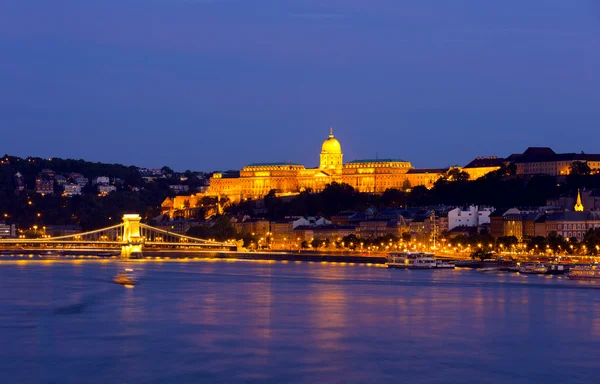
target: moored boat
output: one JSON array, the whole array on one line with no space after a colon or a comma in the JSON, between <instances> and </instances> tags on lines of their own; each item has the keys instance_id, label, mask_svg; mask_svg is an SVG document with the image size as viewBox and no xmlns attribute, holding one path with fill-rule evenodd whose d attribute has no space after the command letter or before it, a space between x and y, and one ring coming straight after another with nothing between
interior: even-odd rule
<instances>
[{"instance_id":1,"label":"moored boat","mask_svg":"<svg viewBox=\"0 0 600 384\"><path fill-rule=\"evenodd\" d=\"M600 280L600 269L597 269L596 266L577 266L572 268L565 274L567 278L574 280L593 280L591 281Z\"/></svg>"},{"instance_id":2,"label":"moored boat","mask_svg":"<svg viewBox=\"0 0 600 384\"><path fill-rule=\"evenodd\" d=\"M419 257L413 260L409 260L409 262L407 266L408 269L432 269L436 268L437 264L435 259L431 257Z\"/></svg>"},{"instance_id":3,"label":"moored boat","mask_svg":"<svg viewBox=\"0 0 600 384\"><path fill-rule=\"evenodd\" d=\"M408 263L408 255L405 253L390 253L387 258L386 264L388 268L405 268Z\"/></svg>"},{"instance_id":4,"label":"moored boat","mask_svg":"<svg viewBox=\"0 0 600 384\"><path fill-rule=\"evenodd\" d=\"M420 252L403 252L399 253L393 252L388 255L387 259L386 264L389 268L407 268L410 263L419 257L427 256L428 254Z\"/></svg>"},{"instance_id":5,"label":"moored boat","mask_svg":"<svg viewBox=\"0 0 600 384\"><path fill-rule=\"evenodd\" d=\"M519 269L519 273L526 274L546 274L548 270L547 266L543 264L525 264L527 265L522 265Z\"/></svg>"},{"instance_id":6,"label":"moored boat","mask_svg":"<svg viewBox=\"0 0 600 384\"><path fill-rule=\"evenodd\" d=\"M455 267L455 263L450 261L446 261L438 260L436 262L436 268L439 269L454 269Z\"/></svg>"},{"instance_id":7,"label":"moored boat","mask_svg":"<svg viewBox=\"0 0 600 384\"><path fill-rule=\"evenodd\" d=\"M546 274L555 275L562 275L568 272L568 266L561 264L549 264L548 267Z\"/></svg>"},{"instance_id":8,"label":"moored boat","mask_svg":"<svg viewBox=\"0 0 600 384\"><path fill-rule=\"evenodd\" d=\"M57 252L53 251L46 251L39 254L39 257L45 259L57 259L61 258L61 254Z\"/></svg>"}]
</instances>

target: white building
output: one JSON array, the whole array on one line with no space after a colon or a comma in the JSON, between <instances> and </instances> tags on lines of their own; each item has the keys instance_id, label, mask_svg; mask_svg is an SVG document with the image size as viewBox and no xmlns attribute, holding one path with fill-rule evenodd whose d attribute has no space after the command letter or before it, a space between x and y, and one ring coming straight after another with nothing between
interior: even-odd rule
<instances>
[{"instance_id":1,"label":"white building","mask_svg":"<svg viewBox=\"0 0 600 384\"><path fill-rule=\"evenodd\" d=\"M156 176L142 176L142 178L146 183L150 183L154 182L157 178Z\"/></svg>"},{"instance_id":2,"label":"white building","mask_svg":"<svg viewBox=\"0 0 600 384\"><path fill-rule=\"evenodd\" d=\"M77 184L70 183L68 184L64 184L64 187L63 196L70 197L78 195L81 195L81 186Z\"/></svg>"},{"instance_id":3,"label":"white building","mask_svg":"<svg viewBox=\"0 0 600 384\"><path fill-rule=\"evenodd\" d=\"M448 230L452 230L456 227L476 227L485 224L490 224L490 219L489 217L494 208L480 208L477 206L470 206L467 210L463 210L460 208L456 208L452 210L448 211Z\"/></svg>"},{"instance_id":4,"label":"white building","mask_svg":"<svg viewBox=\"0 0 600 384\"><path fill-rule=\"evenodd\" d=\"M101 185L105 185L110 183L110 181L109 177L105 176L99 176L92 180L92 185L101 184Z\"/></svg>"},{"instance_id":5,"label":"white building","mask_svg":"<svg viewBox=\"0 0 600 384\"><path fill-rule=\"evenodd\" d=\"M88 184L89 181L88 178L84 177L79 177L75 179L74 178L75 183L82 187Z\"/></svg>"},{"instance_id":6,"label":"white building","mask_svg":"<svg viewBox=\"0 0 600 384\"><path fill-rule=\"evenodd\" d=\"M169 185L169 188L175 192L177 193L182 192L187 192L189 191L189 187L188 185L184 185L178 184L180 185Z\"/></svg>"},{"instance_id":7,"label":"white building","mask_svg":"<svg viewBox=\"0 0 600 384\"><path fill-rule=\"evenodd\" d=\"M99 195L104 196L116 191L116 187L111 185L98 185L98 191Z\"/></svg>"},{"instance_id":8,"label":"white building","mask_svg":"<svg viewBox=\"0 0 600 384\"><path fill-rule=\"evenodd\" d=\"M55 178L55 181L57 185L62 186L66 184L67 182L67 178L61 175L57 175Z\"/></svg>"}]
</instances>

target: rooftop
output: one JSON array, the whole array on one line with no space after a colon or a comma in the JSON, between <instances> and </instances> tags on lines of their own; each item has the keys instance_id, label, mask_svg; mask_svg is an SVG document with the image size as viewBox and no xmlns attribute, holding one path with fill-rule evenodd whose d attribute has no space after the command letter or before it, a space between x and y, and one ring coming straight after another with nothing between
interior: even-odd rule
<instances>
[{"instance_id":1,"label":"rooftop","mask_svg":"<svg viewBox=\"0 0 600 384\"><path fill-rule=\"evenodd\" d=\"M413 174L418 173L426 173L435 174L446 173L448 170L448 168L412 168L414 169L410 169L407 173Z\"/></svg>"},{"instance_id":2,"label":"rooftop","mask_svg":"<svg viewBox=\"0 0 600 384\"><path fill-rule=\"evenodd\" d=\"M464 168L490 167L501 166L502 164L505 160L504 158L498 158L494 156L490 156L492 157L479 157L475 159L465 166Z\"/></svg>"},{"instance_id":3,"label":"rooftop","mask_svg":"<svg viewBox=\"0 0 600 384\"><path fill-rule=\"evenodd\" d=\"M325 225L302 225L295 228L294 230L311 230L315 231L324 230L355 230L356 227L352 225L341 225L327 224Z\"/></svg>"},{"instance_id":4,"label":"rooftop","mask_svg":"<svg viewBox=\"0 0 600 384\"><path fill-rule=\"evenodd\" d=\"M555 161L600 161L600 154L568 153L556 154L551 148L545 147L530 147L521 155L514 154L505 160L517 163L546 162Z\"/></svg>"},{"instance_id":5,"label":"rooftop","mask_svg":"<svg viewBox=\"0 0 600 384\"><path fill-rule=\"evenodd\" d=\"M354 160L348 163L348 164L365 163L377 163L396 162L407 162L407 161L400 159L394 159L389 158L385 159L362 159Z\"/></svg>"},{"instance_id":6,"label":"rooftop","mask_svg":"<svg viewBox=\"0 0 600 384\"><path fill-rule=\"evenodd\" d=\"M301 164L290 162L267 162L263 163L252 163L246 166L251 167L257 167L262 166L260 167L273 166L302 166Z\"/></svg>"}]
</instances>

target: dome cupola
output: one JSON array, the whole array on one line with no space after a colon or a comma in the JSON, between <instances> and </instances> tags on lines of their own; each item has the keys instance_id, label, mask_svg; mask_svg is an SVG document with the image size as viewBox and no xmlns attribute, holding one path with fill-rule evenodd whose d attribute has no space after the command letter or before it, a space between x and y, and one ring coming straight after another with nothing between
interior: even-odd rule
<instances>
[{"instance_id":1,"label":"dome cupola","mask_svg":"<svg viewBox=\"0 0 600 384\"><path fill-rule=\"evenodd\" d=\"M331 127L330 132L328 138L323 142L322 146L322 150L320 156L320 164L319 168L325 170L329 170L329 172L333 172L335 174L341 174L342 168L342 159L343 157L340 143L334 136Z\"/></svg>"},{"instance_id":2,"label":"dome cupola","mask_svg":"<svg viewBox=\"0 0 600 384\"><path fill-rule=\"evenodd\" d=\"M328 138L323 142L322 149L322 153L325 154L325 153L332 154L340 154L342 153L341 148L341 146L339 142L334 136L332 130L332 128L330 128L330 132Z\"/></svg>"}]
</instances>

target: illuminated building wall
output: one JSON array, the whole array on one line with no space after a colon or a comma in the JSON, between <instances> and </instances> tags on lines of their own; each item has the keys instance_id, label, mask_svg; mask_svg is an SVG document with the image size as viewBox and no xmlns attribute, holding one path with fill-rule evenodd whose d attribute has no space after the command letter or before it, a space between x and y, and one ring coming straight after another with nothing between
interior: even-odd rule
<instances>
[{"instance_id":1,"label":"illuminated building wall","mask_svg":"<svg viewBox=\"0 0 600 384\"><path fill-rule=\"evenodd\" d=\"M227 197L233 202L248 199L261 199L272 190L276 190L279 196L292 195L307 190L318 192L323 190L327 184L334 182L344 182L361 192L381 193L388 189L404 189L419 186L433 187L434 183L449 169L414 169L409 161L397 159L377 159L357 160L344 164L341 145L330 130L329 136L322 144L318 168L307 168L300 164L283 162L273 163L256 163L246 166L234 177L216 172L210 180L210 185L205 193L188 196L178 196L173 199L166 199L162 206L162 211L173 216L174 211L196 207L200 199L205 196Z\"/></svg>"}]
</instances>

